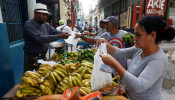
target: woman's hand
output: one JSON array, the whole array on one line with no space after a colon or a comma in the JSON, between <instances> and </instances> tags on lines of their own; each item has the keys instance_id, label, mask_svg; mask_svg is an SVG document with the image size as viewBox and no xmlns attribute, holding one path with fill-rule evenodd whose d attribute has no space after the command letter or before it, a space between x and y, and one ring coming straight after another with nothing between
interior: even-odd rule
<instances>
[{"instance_id":1,"label":"woman's hand","mask_svg":"<svg viewBox=\"0 0 175 100\"><path fill-rule=\"evenodd\" d=\"M107 46L108 43L105 38L99 38L96 43L97 45L97 46L101 44L102 43L106 43Z\"/></svg>"},{"instance_id":2,"label":"woman's hand","mask_svg":"<svg viewBox=\"0 0 175 100\"><path fill-rule=\"evenodd\" d=\"M100 56L101 57L103 62L105 62L103 63L112 67L113 65L114 67L114 63L116 60L109 54L107 54L101 53Z\"/></svg>"}]
</instances>

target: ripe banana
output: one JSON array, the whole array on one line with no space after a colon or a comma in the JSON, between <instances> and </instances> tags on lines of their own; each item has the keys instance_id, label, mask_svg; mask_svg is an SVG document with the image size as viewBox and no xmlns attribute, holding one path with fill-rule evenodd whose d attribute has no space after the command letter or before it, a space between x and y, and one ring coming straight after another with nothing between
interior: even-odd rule
<instances>
[{"instance_id":1,"label":"ripe banana","mask_svg":"<svg viewBox=\"0 0 175 100\"><path fill-rule=\"evenodd\" d=\"M50 75L55 85L57 85L57 83L56 79L51 71Z\"/></svg>"},{"instance_id":2,"label":"ripe banana","mask_svg":"<svg viewBox=\"0 0 175 100\"><path fill-rule=\"evenodd\" d=\"M53 67L56 68L60 68L66 70L66 69L63 65L59 64L54 64Z\"/></svg>"},{"instance_id":3,"label":"ripe banana","mask_svg":"<svg viewBox=\"0 0 175 100\"><path fill-rule=\"evenodd\" d=\"M76 71L81 72L82 72L82 71L84 67L81 67Z\"/></svg>"},{"instance_id":4,"label":"ripe banana","mask_svg":"<svg viewBox=\"0 0 175 100\"><path fill-rule=\"evenodd\" d=\"M64 84L69 85L67 78L64 78L62 81Z\"/></svg>"},{"instance_id":5,"label":"ripe banana","mask_svg":"<svg viewBox=\"0 0 175 100\"><path fill-rule=\"evenodd\" d=\"M87 68L83 68L82 72L81 73L82 78L83 77L85 73L88 69Z\"/></svg>"},{"instance_id":6,"label":"ripe banana","mask_svg":"<svg viewBox=\"0 0 175 100\"><path fill-rule=\"evenodd\" d=\"M41 94L41 90L39 89L35 90L34 92L39 94L40 92Z\"/></svg>"},{"instance_id":7,"label":"ripe banana","mask_svg":"<svg viewBox=\"0 0 175 100\"><path fill-rule=\"evenodd\" d=\"M44 85L52 89L53 91L54 89L54 88L50 82L49 84L49 80L45 80L43 83L43 85Z\"/></svg>"},{"instance_id":8,"label":"ripe banana","mask_svg":"<svg viewBox=\"0 0 175 100\"><path fill-rule=\"evenodd\" d=\"M87 93L82 89L80 87L80 91L83 96L87 95L89 93Z\"/></svg>"},{"instance_id":9,"label":"ripe banana","mask_svg":"<svg viewBox=\"0 0 175 100\"><path fill-rule=\"evenodd\" d=\"M73 76L76 81L76 83L79 84L77 85L81 87L82 85L80 80L75 76Z\"/></svg>"},{"instance_id":10,"label":"ripe banana","mask_svg":"<svg viewBox=\"0 0 175 100\"><path fill-rule=\"evenodd\" d=\"M76 73L77 78L81 81L82 81L82 78L80 74L78 73Z\"/></svg>"},{"instance_id":11,"label":"ripe banana","mask_svg":"<svg viewBox=\"0 0 175 100\"><path fill-rule=\"evenodd\" d=\"M30 93L22 93L24 98L25 97L26 97L30 95Z\"/></svg>"},{"instance_id":12,"label":"ripe banana","mask_svg":"<svg viewBox=\"0 0 175 100\"><path fill-rule=\"evenodd\" d=\"M30 72L26 72L28 73L24 73L24 76L30 77L39 83L42 83L42 81L37 75Z\"/></svg>"},{"instance_id":13,"label":"ripe banana","mask_svg":"<svg viewBox=\"0 0 175 100\"><path fill-rule=\"evenodd\" d=\"M68 75L68 72L67 74L66 70L60 68L56 68L56 70L61 71L64 75Z\"/></svg>"},{"instance_id":14,"label":"ripe banana","mask_svg":"<svg viewBox=\"0 0 175 100\"><path fill-rule=\"evenodd\" d=\"M37 96L39 94L35 93L30 93L30 96Z\"/></svg>"},{"instance_id":15,"label":"ripe banana","mask_svg":"<svg viewBox=\"0 0 175 100\"><path fill-rule=\"evenodd\" d=\"M51 90L52 89L46 86L44 87L47 89L48 93L48 95L52 95L53 93L53 91Z\"/></svg>"},{"instance_id":16,"label":"ripe banana","mask_svg":"<svg viewBox=\"0 0 175 100\"><path fill-rule=\"evenodd\" d=\"M72 80L72 76L70 74L68 79L69 87L70 88L74 87L73 86Z\"/></svg>"},{"instance_id":17,"label":"ripe banana","mask_svg":"<svg viewBox=\"0 0 175 100\"><path fill-rule=\"evenodd\" d=\"M56 73L64 78L65 78L65 76L61 71L57 70L55 70Z\"/></svg>"},{"instance_id":18,"label":"ripe banana","mask_svg":"<svg viewBox=\"0 0 175 100\"><path fill-rule=\"evenodd\" d=\"M62 82L60 82L60 86L61 86L66 89L68 89L70 87Z\"/></svg>"},{"instance_id":19,"label":"ripe banana","mask_svg":"<svg viewBox=\"0 0 175 100\"><path fill-rule=\"evenodd\" d=\"M30 87L30 85L28 84L21 84L19 87L19 89L24 89L22 88Z\"/></svg>"},{"instance_id":20,"label":"ripe banana","mask_svg":"<svg viewBox=\"0 0 175 100\"><path fill-rule=\"evenodd\" d=\"M55 90L59 93L63 93L63 91L58 88Z\"/></svg>"},{"instance_id":21,"label":"ripe banana","mask_svg":"<svg viewBox=\"0 0 175 100\"><path fill-rule=\"evenodd\" d=\"M86 74L82 77L87 79L91 78L91 74Z\"/></svg>"},{"instance_id":22,"label":"ripe banana","mask_svg":"<svg viewBox=\"0 0 175 100\"><path fill-rule=\"evenodd\" d=\"M46 87L42 84L40 84L40 89L41 89L43 93L48 94L49 94L48 88L47 90Z\"/></svg>"},{"instance_id":23,"label":"ripe banana","mask_svg":"<svg viewBox=\"0 0 175 100\"><path fill-rule=\"evenodd\" d=\"M22 95L21 90L17 90L16 95L18 98L22 98L23 97L23 93Z\"/></svg>"},{"instance_id":24,"label":"ripe banana","mask_svg":"<svg viewBox=\"0 0 175 100\"><path fill-rule=\"evenodd\" d=\"M54 76L55 76L58 81L61 81L61 77L54 71L55 72L52 72Z\"/></svg>"},{"instance_id":25,"label":"ripe banana","mask_svg":"<svg viewBox=\"0 0 175 100\"><path fill-rule=\"evenodd\" d=\"M81 89L82 89L87 93L91 93L92 91L92 90L85 87L81 87Z\"/></svg>"},{"instance_id":26,"label":"ripe banana","mask_svg":"<svg viewBox=\"0 0 175 100\"><path fill-rule=\"evenodd\" d=\"M91 81L90 77L89 79L86 79L82 80L82 83L84 83L88 81Z\"/></svg>"},{"instance_id":27,"label":"ripe banana","mask_svg":"<svg viewBox=\"0 0 175 100\"><path fill-rule=\"evenodd\" d=\"M74 85L74 86L78 86L78 83L77 85L76 81L74 77L72 77L72 81Z\"/></svg>"},{"instance_id":28,"label":"ripe banana","mask_svg":"<svg viewBox=\"0 0 175 100\"><path fill-rule=\"evenodd\" d=\"M39 86L39 84L34 80L30 77L24 77L26 76L22 77L22 80L29 84L31 84L33 86Z\"/></svg>"},{"instance_id":29,"label":"ripe banana","mask_svg":"<svg viewBox=\"0 0 175 100\"><path fill-rule=\"evenodd\" d=\"M83 86L87 87L91 87L91 85L90 81L85 81L87 82L83 83Z\"/></svg>"}]
</instances>

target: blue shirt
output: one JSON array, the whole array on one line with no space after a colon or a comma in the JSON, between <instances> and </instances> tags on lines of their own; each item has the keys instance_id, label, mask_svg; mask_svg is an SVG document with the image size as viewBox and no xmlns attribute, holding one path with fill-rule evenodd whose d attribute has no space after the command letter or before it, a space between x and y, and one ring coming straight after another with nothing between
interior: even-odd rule
<instances>
[{"instance_id":1,"label":"blue shirt","mask_svg":"<svg viewBox=\"0 0 175 100\"><path fill-rule=\"evenodd\" d=\"M41 24L37 23L34 19L32 19L28 21L24 24L23 36L24 34L24 41L25 43L23 49L25 54L29 55L33 55L38 56L39 54L44 55L46 54L48 49L49 43L55 41L59 39L59 34L63 33L60 31L58 31L52 27L48 24L47 23Z\"/></svg>"}]
</instances>

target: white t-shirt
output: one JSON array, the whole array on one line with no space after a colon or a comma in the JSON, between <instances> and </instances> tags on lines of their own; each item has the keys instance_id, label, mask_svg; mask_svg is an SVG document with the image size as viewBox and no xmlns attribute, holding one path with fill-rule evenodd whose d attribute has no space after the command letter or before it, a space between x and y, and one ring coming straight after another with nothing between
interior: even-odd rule
<instances>
[{"instance_id":1,"label":"white t-shirt","mask_svg":"<svg viewBox=\"0 0 175 100\"><path fill-rule=\"evenodd\" d=\"M74 32L78 32L78 29L74 27L73 30Z\"/></svg>"},{"instance_id":2,"label":"white t-shirt","mask_svg":"<svg viewBox=\"0 0 175 100\"><path fill-rule=\"evenodd\" d=\"M64 33L70 33L68 34L72 33L72 29L68 26L66 25L62 25L56 28L58 31L66 32ZM62 29L62 30L61 31L61 29Z\"/></svg>"}]
</instances>

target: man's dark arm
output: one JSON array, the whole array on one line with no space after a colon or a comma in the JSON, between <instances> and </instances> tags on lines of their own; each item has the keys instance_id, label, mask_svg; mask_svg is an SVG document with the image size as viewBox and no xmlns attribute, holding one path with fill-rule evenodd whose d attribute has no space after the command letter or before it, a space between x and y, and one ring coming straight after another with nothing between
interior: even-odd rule
<instances>
[{"instance_id":1,"label":"man's dark arm","mask_svg":"<svg viewBox=\"0 0 175 100\"><path fill-rule=\"evenodd\" d=\"M96 43L95 39L93 38L86 37L82 35L79 37L86 42L89 43Z\"/></svg>"}]
</instances>

